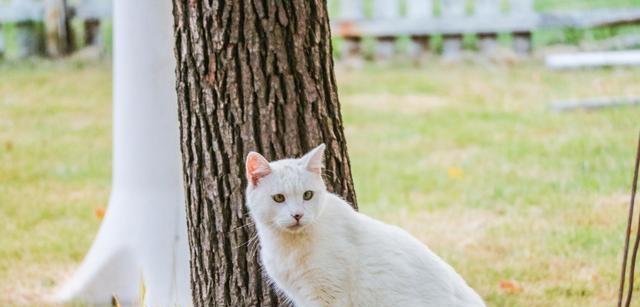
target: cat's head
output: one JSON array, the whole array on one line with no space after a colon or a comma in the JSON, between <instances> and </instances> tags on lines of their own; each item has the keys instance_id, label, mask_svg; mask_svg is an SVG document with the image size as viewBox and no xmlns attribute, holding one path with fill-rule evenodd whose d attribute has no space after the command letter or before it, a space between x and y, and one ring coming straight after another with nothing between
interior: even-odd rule
<instances>
[{"instance_id":1,"label":"cat's head","mask_svg":"<svg viewBox=\"0 0 640 307\"><path fill-rule=\"evenodd\" d=\"M249 153L246 160L246 173L248 184L246 193L247 199L247 205L254 220L258 223L280 230L290 232L299 232L314 222L321 212L327 191L322 176L323 161L325 145L321 144L299 159L286 159L269 162L261 155L255 152Z\"/></svg>"}]
</instances>

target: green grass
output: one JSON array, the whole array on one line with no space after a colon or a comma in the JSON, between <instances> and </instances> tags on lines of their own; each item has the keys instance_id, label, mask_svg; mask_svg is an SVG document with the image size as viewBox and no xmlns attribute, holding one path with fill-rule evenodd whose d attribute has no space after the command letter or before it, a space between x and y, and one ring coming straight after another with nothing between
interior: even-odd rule
<instances>
[{"instance_id":1,"label":"green grass","mask_svg":"<svg viewBox=\"0 0 640 307\"><path fill-rule=\"evenodd\" d=\"M626 203L631 175L636 138L640 127L640 108L623 108L589 112L555 113L548 110L548 102L554 99L599 96L640 95L635 84L640 81L638 69L552 72L533 64L491 67L476 64L451 66L436 64L422 69L404 68L388 70L378 68L339 73L339 85L358 197L362 211L409 229L452 263L487 300L491 306L601 306L613 303L619 267ZM500 280L516 280L523 290L510 295L499 287Z\"/></svg>"},{"instance_id":2,"label":"green grass","mask_svg":"<svg viewBox=\"0 0 640 307\"><path fill-rule=\"evenodd\" d=\"M38 63L0 66L0 294L0 305L15 304L32 305L35 299L51 289L85 254L99 225L93 209L106 206L110 189L111 130L111 82L109 65L101 64L84 67L80 64L37 62Z\"/></svg>"},{"instance_id":3,"label":"green grass","mask_svg":"<svg viewBox=\"0 0 640 307\"><path fill-rule=\"evenodd\" d=\"M640 107L628 107L589 112L554 113L548 110L548 102L554 99L605 96L640 95L638 69L613 69L574 71L548 71L537 63L526 62L516 65L444 64L434 61L419 69L401 65L393 68L369 67L356 71L338 70L337 74L346 132L360 208L363 212L408 229L448 261L476 288L491 306L600 306L613 304L621 256L622 238L636 138L640 124ZM111 66L107 63L39 62L0 65L0 276L0 305L35 305L78 265L95 235L100 221L93 211L106 205L110 189L111 149ZM519 291L503 290L498 284L513 279L518 285Z\"/></svg>"}]
</instances>

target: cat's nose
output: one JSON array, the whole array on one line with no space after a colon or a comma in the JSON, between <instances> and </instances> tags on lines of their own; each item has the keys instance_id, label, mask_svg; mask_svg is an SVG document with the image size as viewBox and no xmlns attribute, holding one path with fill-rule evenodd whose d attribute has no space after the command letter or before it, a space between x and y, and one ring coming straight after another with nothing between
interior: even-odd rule
<instances>
[{"instance_id":1,"label":"cat's nose","mask_svg":"<svg viewBox=\"0 0 640 307\"><path fill-rule=\"evenodd\" d=\"M303 216L303 214L301 213L298 213L290 215L297 221L299 221Z\"/></svg>"}]
</instances>

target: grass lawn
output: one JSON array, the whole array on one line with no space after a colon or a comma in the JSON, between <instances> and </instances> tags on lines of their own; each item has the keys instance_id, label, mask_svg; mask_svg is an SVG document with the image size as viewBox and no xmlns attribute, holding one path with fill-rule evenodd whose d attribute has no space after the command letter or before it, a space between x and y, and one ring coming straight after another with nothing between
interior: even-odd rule
<instances>
[{"instance_id":1,"label":"grass lawn","mask_svg":"<svg viewBox=\"0 0 640 307\"><path fill-rule=\"evenodd\" d=\"M553 113L546 108L551 99L603 96L640 95L640 69L612 69L559 72L549 71L533 61L515 65L455 64L431 63L419 69L402 64L392 68L370 67L355 71L337 70L338 81L360 211L408 229L454 266L486 300L490 306L601 306L614 304L636 139L640 123L640 107L628 107L589 112ZM108 63L38 62L34 64L0 64L0 305L35 305L80 263L99 226L98 211L106 205L110 189L111 147L111 68Z\"/></svg>"}]
</instances>

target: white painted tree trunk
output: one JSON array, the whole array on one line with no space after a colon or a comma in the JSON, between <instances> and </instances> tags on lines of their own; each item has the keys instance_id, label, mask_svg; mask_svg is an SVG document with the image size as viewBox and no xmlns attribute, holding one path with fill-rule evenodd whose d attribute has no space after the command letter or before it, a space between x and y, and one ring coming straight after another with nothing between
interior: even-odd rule
<instances>
[{"instance_id":1,"label":"white painted tree trunk","mask_svg":"<svg viewBox=\"0 0 640 307\"><path fill-rule=\"evenodd\" d=\"M172 26L172 6L170 0L114 0L114 110L113 179L110 203L97 237L76 274L58 293L58 299L63 301L78 300L94 304L109 303L113 294L124 304L139 304L141 284L145 287L144 306L188 306L192 304L189 283L189 256L186 232L186 222L178 140L178 123L175 86Z\"/></svg>"}]
</instances>

